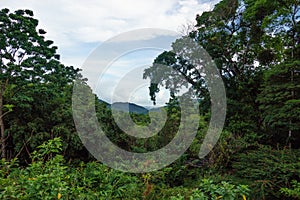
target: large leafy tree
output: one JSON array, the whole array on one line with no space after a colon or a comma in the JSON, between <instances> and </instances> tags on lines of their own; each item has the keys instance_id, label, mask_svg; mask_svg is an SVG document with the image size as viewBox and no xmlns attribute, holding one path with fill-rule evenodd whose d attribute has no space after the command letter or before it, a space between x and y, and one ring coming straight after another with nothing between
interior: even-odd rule
<instances>
[{"instance_id":1,"label":"large leafy tree","mask_svg":"<svg viewBox=\"0 0 300 200\"><path fill-rule=\"evenodd\" d=\"M244 15L246 5L244 1L230 0L223 0L215 6L213 10L196 16L196 26L197 30L190 32L189 36L206 50L210 55L216 64L219 70L226 87L228 100L228 105L227 124L231 131L238 134L257 131L261 121L258 113L258 106L256 102L256 96L258 92L258 88L261 83L262 70L266 64L259 66L254 65L258 60L258 55L255 53L260 46L260 37L254 34L251 25L257 23L253 20L247 19ZM159 86L164 85L169 88L176 88L180 83L171 80L176 76L173 74L159 73L157 65L162 64L166 65L176 70L185 77L191 88L199 94L204 112L209 111L210 100L205 78L201 73L197 73L194 66L189 63L189 58L182 59L180 56L177 56L172 52L165 52L158 56L151 67L145 71L144 77L149 77L154 81L160 80L158 84L152 84L150 87L150 94L155 101L155 95L159 90ZM180 39L173 44L173 50L180 41ZM171 92L176 93L175 89Z\"/></svg>"},{"instance_id":2,"label":"large leafy tree","mask_svg":"<svg viewBox=\"0 0 300 200\"><path fill-rule=\"evenodd\" d=\"M269 69L265 71L264 82L261 93L258 99L260 103L260 107L263 113L264 124L266 129L273 132L271 135L273 140L277 137L276 141L285 145L288 144L296 147L300 140L299 134L300 128L300 112L299 108L300 104L300 55L300 33L300 6L298 1L294 0L288 1L265 1L267 2L257 1L256 4L251 3L252 10L260 10L266 7L266 4L273 9L261 17L264 42L265 44L273 47L272 50L274 55L279 58L278 62L271 64Z\"/></svg>"},{"instance_id":3,"label":"large leafy tree","mask_svg":"<svg viewBox=\"0 0 300 200\"><path fill-rule=\"evenodd\" d=\"M18 10L11 13L7 8L0 10L0 126L1 130L0 133L1 153L3 158L8 157L7 152L8 138L12 139L18 136L13 136L14 132L13 129L9 130L6 126L10 128L17 127L23 127L23 132L18 135L25 135L36 130L47 122L49 126L55 126L55 124L51 124L53 120L53 112L58 113L57 117L63 114L54 111L60 106L65 88L72 83L75 77L79 76L79 70L72 67L67 67L60 63L58 54L56 54L57 47L53 45L53 41L46 40L44 36L46 32L37 28L38 24L38 20L33 17L33 12L29 10ZM30 131L27 128L34 124ZM45 120L42 124L41 119Z\"/></svg>"},{"instance_id":4,"label":"large leafy tree","mask_svg":"<svg viewBox=\"0 0 300 200\"><path fill-rule=\"evenodd\" d=\"M228 0L224 0L215 6L214 10L209 12L205 12L200 16L196 16L198 30L190 34L209 52L218 67L222 76L226 89L228 99L227 120L227 128L232 132L238 135L244 135L258 131L261 123L260 115L258 113L258 106L256 102L256 97L258 93L258 88L261 83L261 79L262 71L268 62L257 66L256 64L259 60L259 55L261 51L260 46L261 39L259 33L254 30L254 25L258 22L254 19L249 19L244 15L247 8L245 1Z\"/></svg>"},{"instance_id":5,"label":"large leafy tree","mask_svg":"<svg viewBox=\"0 0 300 200\"><path fill-rule=\"evenodd\" d=\"M262 131L269 127L275 128L277 123L291 135L299 126L299 101L298 94L299 83L298 79L299 73L299 0L282 1L262 0L222 0L213 10L196 16L196 30L191 31L189 35L192 39L200 44L210 55L216 64L225 83L228 100L227 119L227 128L236 135L252 135ZM163 53L156 58L152 66L145 71L144 76L152 79L155 84L150 84L150 94L153 101L161 85L171 89L171 92L176 94L176 88L183 84L175 81L177 73L159 73L159 64L164 64L176 70L185 77L192 89L197 90L202 103L202 110L207 111L210 103L206 85L203 83L205 78L200 74L195 73L195 67L189 63L189 58L183 59L172 51ZM177 40L172 46L174 50L181 40Z\"/></svg>"}]
</instances>

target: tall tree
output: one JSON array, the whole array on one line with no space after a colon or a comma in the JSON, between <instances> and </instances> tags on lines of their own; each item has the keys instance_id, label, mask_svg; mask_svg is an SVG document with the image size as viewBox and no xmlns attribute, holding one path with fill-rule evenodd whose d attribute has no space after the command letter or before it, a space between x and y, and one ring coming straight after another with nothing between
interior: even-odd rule
<instances>
[{"instance_id":1,"label":"tall tree","mask_svg":"<svg viewBox=\"0 0 300 200\"><path fill-rule=\"evenodd\" d=\"M219 69L225 84L228 99L227 120L227 128L236 135L249 135L246 133L255 133L262 132L264 125L271 124L269 119L278 120L278 123L284 122L277 117L275 117L276 113L283 113L279 110L274 109L270 105L274 103L274 96L278 95L283 88L288 88L288 96L281 96L281 100L277 104L277 108L281 108L286 104L286 111L293 109L293 119L285 114L286 120L290 125L286 127L290 135L297 125L291 125L299 120L295 119L298 104L297 97L299 87L297 83L299 60L299 0L278 1L266 0L223 0L216 5L212 11L206 12L196 16L197 25L196 23L197 30L192 30L188 35L201 45L210 55ZM154 84L150 85L150 95L155 102L155 94L159 91L159 87L162 86L172 89L171 93L176 93L176 88L181 84L172 80L178 75L175 73L160 73L158 68L159 64L167 65L171 68L178 70L180 74L184 76L192 89L201 91L199 96L205 106L201 109L206 109L209 104L209 96L201 74L194 73L195 69L189 62L188 58L183 59L171 52L164 52L155 59L153 65L145 71L144 76L150 77ZM275 85L281 84L281 89L276 92ZM173 50L180 41L179 39L173 45ZM280 81L278 77L284 77L284 81ZM283 98L290 102L285 104ZM266 93L271 91L272 87L272 95ZM265 91L261 94L260 88ZM261 98L257 99L259 93ZM263 77L265 72L265 80ZM290 84L294 84L292 88Z\"/></svg>"},{"instance_id":2,"label":"tall tree","mask_svg":"<svg viewBox=\"0 0 300 200\"><path fill-rule=\"evenodd\" d=\"M300 5L298 0L290 0L288 1L265 1L267 2L258 1L254 4L250 4L252 10L257 12L267 6L272 8L271 12L266 13L261 17L262 25L264 32L263 38L264 40L264 44L274 48L270 48L278 58L278 62L272 63L269 69L265 71L265 78L261 93L258 99L261 105L260 107L263 113L264 122L266 129L273 132L271 135L273 139L278 138L276 141L283 144L296 147L300 140L300 117L300 112L299 108L300 104L300 45ZM287 143L281 141L289 141Z\"/></svg>"},{"instance_id":3,"label":"tall tree","mask_svg":"<svg viewBox=\"0 0 300 200\"><path fill-rule=\"evenodd\" d=\"M38 24L38 20L33 17L33 12L29 10L18 10L14 12L10 12L9 9L2 9L0 12L0 129L1 127L0 135L1 153L3 158L7 158L6 151L6 140L8 137L5 126L7 123L5 120L9 112L13 111L14 107L25 107L29 104L35 104L36 99L29 92L33 87L35 91L39 88L45 87L54 91L59 92L66 84L70 84L78 74L79 70L72 67L66 67L59 62L59 55L56 53L57 47L52 45L54 41L46 40L44 36L46 32L43 30L37 28ZM9 104L8 98L16 100L14 105Z\"/></svg>"},{"instance_id":4,"label":"tall tree","mask_svg":"<svg viewBox=\"0 0 300 200\"><path fill-rule=\"evenodd\" d=\"M255 52L260 46L260 37L254 34L251 25L256 23L255 20L249 20L244 15L246 6L244 1L230 0L223 0L215 6L213 10L196 16L196 26L197 30L190 32L189 36L206 50L210 55L216 64L219 70L226 87L228 100L227 124L229 129L236 134L244 134L257 131L260 125L261 120L257 112L259 111L256 99L261 82L262 70L266 64L258 66L254 65L258 61L258 57ZM172 74L161 73L157 72L157 65L162 64L167 65L176 70L179 70L181 75L185 77L192 89L198 91L199 96L202 101L202 107L207 113L210 103L209 94L205 82L205 77L195 71L195 66L191 65L188 58L183 59L175 56L174 52L165 52L158 56L151 67L145 71L144 77L150 77L153 81L160 80L158 84L152 84L150 88L150 93L154 101L155 93L159 91L159 86L164 85L169 88L178 87L171 79L175 77L174 73ZM173 49L180 42L179 40L173 44Z\"/></svg>"}]
</instances>

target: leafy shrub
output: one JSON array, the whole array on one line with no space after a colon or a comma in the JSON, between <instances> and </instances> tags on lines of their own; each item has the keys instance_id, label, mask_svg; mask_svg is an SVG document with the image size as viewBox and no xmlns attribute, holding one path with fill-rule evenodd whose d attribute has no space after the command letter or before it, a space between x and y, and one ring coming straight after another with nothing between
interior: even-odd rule
<instances>
[{"instance_id":1,"label":"leafy shrub","mask_svg":"<svg viewBox=\"0 0 300 200\"><path fill-rule=\"evenodd\" d=\"M280 150L275 150L270 147L266 146L262 146L256 150L251 150L245 153L240 154L235 157L235 160L232 165L233 169L233 174L242 179L247 179L249 182L253 192L252 196L256 199L281 199L283 198L279 190L283 187L289 187L290 182L295 179L296 180L300 178L300 150L290 150L286 149Z\"/></svg>"},{"instance_id":2,"label":"leafy shrub","mask_svg":"<svg viewBox=\"0 0 300 200\"><path fill-rule=\"evenodd\" d=\"M9 162L1 160L0 165L0 199L134 199L134 197L142 197L142 191L137 188L142 188L142 184L136 176L126 174L108 168L100 163L92 162L86 164L82 163L79 167L68 168L63 157L60 155L53 155L61 150L61 141L58 137L39 146L39 150L33 153L33 162L26 168L22 168L18 167L17 161L13 160Z\"/></svg>"},{"instance_id":3,"label":"leafy shrub","mask_svg":"<svg viewBox=\"0 0 300 200\"><path fill-rule=\"evenodd\" d=\"M219 184L210 179L202 179L197 186L197 188L189 188L180 186L171 188L165 187L154 187L153 192L146 199L167 199L180 200L187 199L194 200L198 199L202 200L219 199L229 200L242 199L246 199L246 195L247 197L250 191L247 185L235 185L225 181L221 181Z\"/></svg>"},{"instance_id":4,"label":"leafy shrub","mask_svg":"<svg viewBox=\"0 0 300 200\"><path fill-rule=\"evenodd\" d=\"M197 189L193 190L193 194L192 196L194 199L197 198L208 200L209 199L216 199L233 200L237 199L246 198L247 195L248 197L249 190L248 186L244 185L234 185L228 182L223 181L220 183L215 183L211 180L207 179L203 179L200 185Z\"/></svg>"},{"instance_id":5,"label":"leafy shrub","mask_svg":"<svg viewBox=\"0 0 300 200\"><path fill-rule=\"evenodd\" d=\"M293 197L299 199L300 199L300 183L294 180L292 182L292 188L281 188L280 191L282 193L289 197Z\"/></svg>"}]
</instances>

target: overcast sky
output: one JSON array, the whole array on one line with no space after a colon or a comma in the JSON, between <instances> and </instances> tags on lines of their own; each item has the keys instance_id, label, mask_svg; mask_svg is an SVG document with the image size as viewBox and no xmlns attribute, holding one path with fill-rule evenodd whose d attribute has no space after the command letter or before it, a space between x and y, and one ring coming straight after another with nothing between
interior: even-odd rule
<instances>
[{"instance_id":1,"label":"overcast sky","mask_svg":"<svg viewBox=\"0 0 300 200\"><path fill-rule=\"evenodd\" d=\"M34 11L35 18L39 19L39 27L47 31L46 38L54 41L58 49L63 64L81 68L90 54L100 45L104 42L122 33L143 28L155 28L166 29L179 32L184 24L190 23L194 23L196 14L200 14L204 11L208 11L212 9L214 4L220 0L138 0L40 0L0 0L0 8L9 8L10 10L23 9L29 9ZM111 101L110 95L114 88L113 83L117 83L125 74L131 71L136 67L149 66L160 51L156 49L148 50L143 53L139 52L134 57L134 53L117 60L113 65L108 76L105 75L101 83L101 91L98 91L98 95L106 101ZM143 105L150 105L147 86L146 85L138 88L134 95L130 97L130 101ZM159 96L166 97L163 90ZM117 99L117 101L127 101L121 99ZM174 38L174 35L169 36Z\"/></svg>"}]
</instances>

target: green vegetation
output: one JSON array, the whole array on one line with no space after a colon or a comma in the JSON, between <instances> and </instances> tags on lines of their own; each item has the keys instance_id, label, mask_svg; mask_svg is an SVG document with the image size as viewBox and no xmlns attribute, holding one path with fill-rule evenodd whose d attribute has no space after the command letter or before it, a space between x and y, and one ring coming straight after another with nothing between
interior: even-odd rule
<instances>
[{"instance_id":1,"label":"green vegetation","mask_svg":"<svg viewBox=\"0 0 300 200\"><path fill-rule=\"evenodd\" d=\"M37 29L38 21L30 10L19 10L12 12L7 9L0 10L0 149L2 159L0 163L0 199L169 199L222 199L226 200L243 199L300 199L300 41L300 8L298 0L275 1L271 0L223 0L211 11L196 16L197 25L194 30L190 30L188 36L202 46L210 55L218 67L226 88L228 106L225 127L218 142L210 153L203 159L198 159L198 153L207 130L210 118L210 98L204 75L196 72L188 57L182 58L172 51L164 52L155 59L152 66L146 69L143 76L160 81L149 86L151 98L155 102L157 93L162 86L171 90L171 98L167 106L163 108L167 116L166 122L157 135L144 139L137 139L124 133L117 125L108 106L95 97L96 114L100 125L111 141L127 151L142 153L159 149L170 142L179 129L181 113L178 104L176 88L183 83L178 82L177 73L159 73L158 65L163 64L178 71L189 83L200 101L199 126L196 137L187 151L176 161L163 169L149 173L137 174L124 173L109 168L94 159L85 148L77 134L72 115L72 90L75 79L79 79L82 83L86 82L79 69L63 65L60 61L52 41L46 40L44 30ZM162 121L161 111L153 111L151 120L149 114L131 113L130 116L137 125L145 125ZM181 38L172 44L173 51L181 45ZM115 116L123 120L125 113L120 109ZM191 115L188 120L199 119Z\"/></svg>"},{"instance_id":2,"label":"green vegetation","mask_svg":"<svg viewBox=\"0 0 300 200\"><path fill-rule=\"evenodd\" d=\"M43 144L38 147L38 151L32 152L32 161L30 165L25 168L20 168L16 159L12 160L8 162L3 159L1 161L1 174L0 181L1 185L0 192L1 190L0 199L7 199L79 199L158 199L182 199L185 197L207 199L216 198L221 196L225 199L237 199L248 194L249 188L244 185L240 185L236 186L224 181L220 182L219 184L215 184L212 180L206 179L201 180L196 187L188 189L181 187L170 188L165 185L161 188L149 182L155 181L156 176L167 174L166 172L157 172L153 178L151 174L137 175L123 173L116 171L96 162L89 162L86 164L81 162L75 166L68 164L60 153L62 149L61 138L55 138Z\"/></svg>"}]
</instances>

